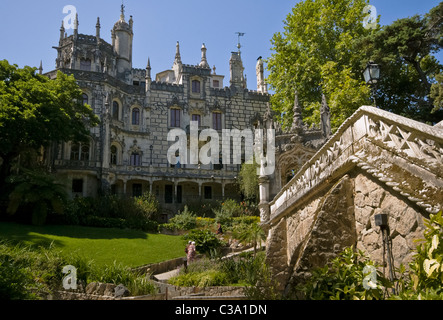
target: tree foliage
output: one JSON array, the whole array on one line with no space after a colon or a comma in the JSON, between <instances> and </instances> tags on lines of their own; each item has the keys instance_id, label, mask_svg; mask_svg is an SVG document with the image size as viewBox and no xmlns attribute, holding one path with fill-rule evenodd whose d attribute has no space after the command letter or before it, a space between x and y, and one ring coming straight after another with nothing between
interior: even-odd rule
<instances>
[{"instance_id":1,"label":"tree foliage","mask_svg":"<svg viewBox=\"0 0 443 320\"><path fill-rule=\"evenodd\" d=\"M423 122L436 123L443 119L441 79L436 76L442 73L443 67L434 56L443 46L443 1L426 14L400 19L384 27L365 28L363 22L368 13L362 9L370 3L365 0L305 0L298 3L284 21L284 31L276 33L271 40L274 52L267 62L270 73L268 81L275 94L272 98L272 104L279 114L285 113L283 126L287 128L292 124L292 108L296 90L303 110L304 121L309 125L320 122L320 107L322 93L326 96L331 115L331 126L333 131L358 108L368 104L372 105L375 97L377 107ZM370 87L365 83L362 74L367 62L372 60L381 66L381 78L376 87Z\"/></svg>"},{"instance_id":2,"label":"tree foliage","mask_svg":"<svg viewBox=\"0 0 443 320\"><path fill-rule=\"evenodd\" d=\"M256 201L258 198L258 177L257 172L258 164L254 161L250 164L246 163L246 162L242 164L238 177L238 184L243 195L247 200L252 201Z\"/></svg>"},{"instance_id":3,"label":"tree foliage","mask_svg":"<svg viewBox=\"0 0 443 320\"><path fill-rule=\"evenodd\" d=\"M407 18L399 19L375 32L361 41L361 46L367 54L367 59L375 61L381 68L381 78L377 86L376 96L377 106L389 111L420 121L434 123L443 119L443 111L441 107L441 96L438 90L438 74L442 71L443 67L434 56L443 46L442 34L443 30L443 1L437 6L432 9L425 16L417 15Z\"/></svg>"},{"instance_id":4,"label":"tree foliage","mask_svg":"<svg viewBox=\"0 0 443 320\"><path fill-rule=\"evenodd\" d=\"M58 71L55 81L36 73L36 69L28 66L20 68L16 65L11 65L4 59L0 64L0 155L1 159L0 182L3 185L6 178L9 174L13 162L23 150L38 150L42 147L49 146L51 142L74 141L83 141L89 134L89 127L97 125L99 120L94 114L90 106L83 103L82 94L73 76L68 76Z\"/></svg>"},{"instance_id":5,"label":"tree foliage","mask_svg":"<svg viewBox=\"0 0 443 320\"><path fill-rule=\"evenodd\" d=\"M9 204L7 209L7 213L12 215L18 211L21 206L30 211L32 217L31 222L35 225L43 225L49 212L54 212L61 215L64 211L64 207L67 197L65 186L62 182L57 181L53 175L42 172L23 169L23 174L11 176L9 179L14 188L9 196Z\"/></svg>"},{"instance_id":6,"label":"tree foliage","mask_svg":"<svg viewBox=\"0 0 443 320\"><path fill-rule=\"evenodd\" d=\"M369 2L365 0L305 0L296 5L286 19L283 33L279 32L273 35L272 42L274 52L267 62L270 73L268 81L275 93L272 99L273 106L280 113L287 112L283 122L286 127L291 124L293 102L297 91L300 104L302 105L304 119L307 124L318 123L320 118L320 108L322 93L326 96L331 112L331 125L334 130L360 106L369 103L370 91L362 79L363 55L357 44L357 39L367 36L374 31L363 26L364 8Z\"/></svg>"}]
</instances>

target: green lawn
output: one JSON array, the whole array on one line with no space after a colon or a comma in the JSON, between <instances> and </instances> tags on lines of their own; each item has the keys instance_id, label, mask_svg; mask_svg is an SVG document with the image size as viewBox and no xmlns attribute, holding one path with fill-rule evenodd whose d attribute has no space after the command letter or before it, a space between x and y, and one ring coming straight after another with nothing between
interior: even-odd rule
<instances>
[{"instance_id":1,"label":"green lawn","mask_svg":"<svg viewBox=\"0 0 443 320\"><path fill-rule=\"evenodd\" d=\"M51 225L38 227L36 226L0 222L0 238L36 245L47 247L52 243L54 247L60 250L64 253L74 253L92 260L98 265L113 264L114 261L126 266L135 267L185 256L184 249L184 240L179 236L170 236L159 234L153 234L140 231L130 230L98 228L75 226L65 226Z\"/></svg>"}]
</instances>

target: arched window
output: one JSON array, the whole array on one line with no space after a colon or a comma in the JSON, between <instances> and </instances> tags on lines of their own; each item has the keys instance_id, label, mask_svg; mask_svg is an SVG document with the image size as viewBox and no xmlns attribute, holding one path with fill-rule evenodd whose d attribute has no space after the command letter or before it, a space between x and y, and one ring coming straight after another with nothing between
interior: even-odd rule
<instances>
[{"instance_id":1,"label":"arched window","mask_svg":"<svg viewBox=\"0 0 443 320\"><path fill-rule=\"evenodd\" d=\"M89 98L87 94L85 93L83 93L82 96L82 100L83 104L88 104L89 100Z\"/></svg>"},{"instance_id":2,"label":"arched window","mask_svg":"<svg viewBox=\"0 0 443 320\"><path fill-rule=\"evenodd\" d=\"M110 161L112 165L117 165L117 147L115 146L111 146L111 156Z\"/></svg>"},{"instance_id":3,"label":"arched window","mask_svg":"<svg viewBox=\"0 0 443 320\"><path fill-rule=\"evenodd\" d=\"M117 101L114 101L113 103L112 114L112 118L116 120L120 119L119 118L119 105Z\"/></svg>"},{"instance_id":4,"label":"arched window","mask_svg":"<svg viewBox=\"0 0 443 320\"><path fill-rule=\"evenodd\" d=\"M200 81L198 80L193 80L192 83L192 92L195 93L200 93Z\"/></svg>"},{"instance_id":5,"label":"arched window","mask_svg":"<svg viewBox=\"0 0 443 320\"><path fill-rule=\"evenodd\" d=\"M132 125L139 125L140 123L140 109L138 108L133 108L132 111Z\"/></svg>"},{"instance_id":6,"label":"arched window","mask_svg":"<svg viewBox=\"0 0 443 320\"><path fill-rule=\"evenodd\" d=\"M90 152L90 145L88 144L83 144L81 145L80 160L84 161L88 161L89 160Z\"/></svg>"},{"instance_id":7,"label":"arched window","mask_svg":"<svg viewBox=\"0 0 443 320\"><path fill-rule=\"evenodd\" d=\"M70 159L73 160L79 160L79 156L80 144L76 143L75 143L71 145L71 154Z\"/></svg>"},{"instance_id":8,"label":"arched window","mask_svg":"<svg viewBox=\"0 0 443 320\"><path fill-rule=\"evenodd\" d=\"M71 154L70 159L72 160L89 161L90 159L90 144L88 143L73 143L71 146Z\"/></svg>"}]
</instances>

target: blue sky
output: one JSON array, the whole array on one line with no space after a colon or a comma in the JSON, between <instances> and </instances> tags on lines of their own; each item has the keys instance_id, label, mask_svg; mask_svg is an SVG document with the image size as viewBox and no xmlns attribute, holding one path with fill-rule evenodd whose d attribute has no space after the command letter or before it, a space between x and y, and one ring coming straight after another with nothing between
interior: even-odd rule
<instances>
[{"instance_id":1,"label":"blue sky","mask_svg":"<svg viewBox=\"0 0 443 320\"><path fill-rule=\"evenodd\" d=\"M203 42L206 46L208 63L212 66L216 66L217 74L225 75L224 86L229 85L229 60L231 51L236 51L237 39L236 31L246 33L241 39L242 45L242 56L248 81L248 87L253 90L256 86L255 73L255 64L258 56L268 57L272 54L270 41L274 33L283 30L283 21L298 1L292 0L172 0L156 1L124 0L126 17L133 16L134 28L133 67L144 68L150 57L153 75L164 70L171 68L174 59L176 42L180 41L182 61L187 64L198 64L201 56L200 48ZM42 59L45 73L55 68L56 50L51 47L58 45L60 24L67 14L62 9L69 4L75 6L79 15L79 33L95 35L95 25L98 16L101 21L101 37L111 43L111 28L119 18L122 0L44 0L40 1L22 0L0 0L0 59L5 59L20 66L29 65L38 67ZM381 18L381 25L389 24L397 19L427 12L438 4L440 0L371 0ZM437 57L443 61L441 52Z\"/></svg>"}]
</instances>

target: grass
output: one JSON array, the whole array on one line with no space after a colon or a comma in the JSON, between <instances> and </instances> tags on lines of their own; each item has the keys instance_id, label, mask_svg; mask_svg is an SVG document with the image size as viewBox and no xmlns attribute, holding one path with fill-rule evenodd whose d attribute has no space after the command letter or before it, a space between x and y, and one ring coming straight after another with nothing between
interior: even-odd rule
<instances>
[{"instance_id":1,"label":"grass","mask_svg":"<svg viewBox=\"0 0 443 320\"><path fill-rule=\"evenodd\" d=\"M124 229L117 229L97 228L77 226L65 226L55 225L39 226L25 225L13 223L0 222L0 239L4 239L15 242L38 246L49 247L52 243L52 246L66 254L76 254L94 262L97 266L112 265L114 261L128 267L135 267L185 256L184 249L184 240L178 236L171 236L159 234L152 234L140 231Z\"/></svg>"}]
</instances>

